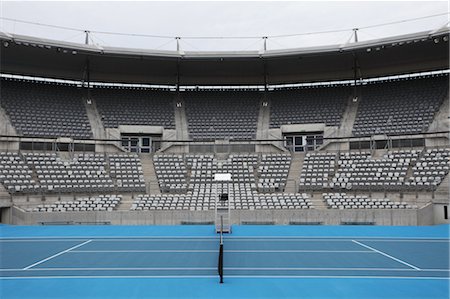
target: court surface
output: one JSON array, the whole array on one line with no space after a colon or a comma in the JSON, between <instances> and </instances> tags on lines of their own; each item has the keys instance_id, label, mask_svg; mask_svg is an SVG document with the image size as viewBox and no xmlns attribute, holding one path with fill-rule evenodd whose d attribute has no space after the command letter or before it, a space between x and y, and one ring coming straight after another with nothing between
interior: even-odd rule
<instances>
[{"instance_id":1,"label":"court surface","mask_svg":"<svg viewBox=\"0 0 450 299\"><path fill-rule=\"evenodd\" d=\"M449 298L449 225L425 227L333 226L234 226L232 235L224 235L224 285L219 285L217 271L219 240L212 226L10 226L2 225L1 229L0 298L249 298Z\"/></svg>"}]
</instances>

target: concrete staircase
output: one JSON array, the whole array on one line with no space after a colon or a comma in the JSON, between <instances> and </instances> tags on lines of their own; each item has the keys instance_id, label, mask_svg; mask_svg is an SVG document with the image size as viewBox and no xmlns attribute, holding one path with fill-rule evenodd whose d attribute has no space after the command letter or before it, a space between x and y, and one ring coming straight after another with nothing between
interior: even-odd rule
<instances>
[{"instance_id":1,"label":"concrete staircase","mask_svg":"<svg viewBox=\"0 0 450 299\"><path fill-rule=\"evenodd\" d=\"M311 198L310 198L313 204L314 209L328 209L328 206L324 200L322 196L322 192L315 192L311 194Z\"/></svg>"},{"instance_id":2,"label":"concrete staircase","mask_svg":"<svg viewBox=\"0 0 450 299\"><path fill-rule=\"evenodd\" d=\"M286 194L287 193L294 193L298 192L298 187L300 175L305 155L304 153L292 153L292 158L290 168L288 175L287 182L285 189Z\"/></svg>"},{"instance_id":3,"label":"concrete staircase","mask_svg":"<svg viewBox=\"0 0 450 299\"><path fill-rule=\"evenodd\" d=\"M360 100L360 96L358 101L356 102L353 101L353 96L351 96L348 101L347 104L346 109L344 113L342 121L340 126L338 132L339 137L342 137L351 136L353 127L355 121L358 108L358 104Z\"/></svg>"},{"instance_id":4,"label":"concrete staircase","mask_svg":"<svg viewBox=\"0 0 450 299\"><path fill-rule=\"evenodd\" d=\"M117 210L130 210L131 206L134 201L132 197L132 195L128 194L124 194L121 196L123 196L121 201L119 205L117 206Z\"/></svg>"},{"instance_id":5,"label":"concrete staircase","mask_svg":"<svg viewBox=\"0 0 450 299\"><path fill-rule=\"evenodd\" d=\"M270 122L270 103L269 99L265 96L264 96L263 100L260 101L259 112L257 126L256 138L259 139L268 139L269 137L269 132L268 134ZM267 106L263 106L263 102L267 102Z\"/></svg>"},{"instance_id":6,"label":"concrete staircase","mask_svg":"<svg viewBox=\"0 0 450 299\"><path fill-rule=\"evenodd\" d=\"M8 207L12 206L12 200L11 196L5 188L4 188L3 184L0 184L0 208L4 207Z\"/></svg>"},{"instance_id":7,"label":"concrete staircase","mask_svg":"<svg viewBox=\"0 0 450 299\"><path fill-rule=\"evenodd\" d=\"M176 133L176 139L179 140L187 140L189 139L188 126L186 114L185 109L185 103L181 95L180 96L176 96L174 102L175 119ZM179 103L182 105L179 107L177 107L177 103Z\"/></svg>"},{"instance_id":8,"label":"concrete staircase","mask_svg":"<svg viewBox=\"0 0 450 299\"><path fill-rule=\"evenodd\" d=\"M102 123L100 115L98 112L95 102L95 100L91 99L91 104L88 104L86 99L83 99L86 109L87 115L89 120L94 139L106 139L106 132Z\"/></svg>"},{"instance_id":9,"label":"concrete staircase","mask_svg":"<svg viewBox=\"0 0 450 299\"><path fill-rule=\"evenodd\" d=\"M146 189L148 194L161 194L158 181L154 167L153 161L152 157L154 156L151 154L139 154L142 165L144 177L146 185Z\"/></svg>"},{"instance_id":10,"label":"concrete staircase","mask_svg":"<svg viewBox=\"0 0 450 299\"><path fill-rule=\"evenodd\" d=\"M438 202L443 202L450 203L450 193L449 195L450 189L450 174L448 174L435 191L434 193L435 201Z\"/></svg>"},{"instance_id":11,"label":"concrete staircase","mask_svg":"<svg viewBox=\"0 0 450 299\"><path fill-rule=\"evenodd\" d=\"M0 105L0 134L7 135L11 135L15 136L17 135L17 131L15 129L12 125L8 116L4 109Z\"/></svg>"},{"instance_id":12,"label":"concrete staircase","mask_svg":"<svg viewBox=\"0 0 450 299\"><path fill-rule=\"evenodd\" d=\"M447 131L449 127L450 122L449 105L449 95L448 92L446 97L445 97L443 102L439 110L436 114L433 120L428 129L428 132L432 132Z\"/></svg>"}]
</instances>

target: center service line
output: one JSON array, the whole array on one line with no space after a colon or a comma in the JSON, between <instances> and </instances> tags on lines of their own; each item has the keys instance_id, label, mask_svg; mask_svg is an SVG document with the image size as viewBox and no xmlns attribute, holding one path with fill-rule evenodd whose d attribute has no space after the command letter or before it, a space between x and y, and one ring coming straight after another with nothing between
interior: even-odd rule
<instances>
[{"instance_id":1,"label":"center service line","mask_svg":"<svg viewBox=\"0 0 450 299\"><path fill-rule=\"evenodd\" d=\"M352 242L353 242L368 249L372 250L380 254L398 262L403 264L416 270L418 270L420 271L421 269L413 265L401 260L390 255L374 248L364 244L355 240L352 240Z\"/></svg>"},{"instance_id":2,"label":"center service line","mask_svg":"<svg viewBox=\"0 0 450 299\"><path fill-rule=\"evenodd\" d=\"M24 268L23 269L23 270L27 270L31 268L47 261L63 254L68 252L72 250L80 247L93 241L91 239L80 244L74 246L70 248L53 255L37 262Z\"/></svg>"}]
</instances>

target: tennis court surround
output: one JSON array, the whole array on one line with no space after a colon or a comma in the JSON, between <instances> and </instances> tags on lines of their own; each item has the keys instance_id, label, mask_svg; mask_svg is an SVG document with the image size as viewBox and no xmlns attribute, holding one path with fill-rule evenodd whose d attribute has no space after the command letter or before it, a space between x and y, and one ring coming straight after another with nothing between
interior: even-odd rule
<instances>
[{"instance_id":1,"label":"tennis court surround","mask_svg":"<svg viewBox=\"0 0 450 299\"><path fill-rule=\"evenodd\" d=\"M213 226L0 226L1 271L0 288L2 298L227 298L449 298L449 225L422 227L338 226L234 226L232 235L224 235L224 284L220 286L217 271L219 249L219 236L215 234Z\"/></svg>"}]
</instances>

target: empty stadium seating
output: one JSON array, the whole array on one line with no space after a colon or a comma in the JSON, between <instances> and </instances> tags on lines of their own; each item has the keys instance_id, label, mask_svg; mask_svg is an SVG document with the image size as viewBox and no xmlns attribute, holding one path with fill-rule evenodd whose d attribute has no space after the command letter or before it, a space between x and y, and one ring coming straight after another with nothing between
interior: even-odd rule
<instances>
[{"instance_id":1,"label":"empty stadium seating","mask_svg":"<svg viewBox=\"0 0 450 299\"><path fill-rule=\"evenodd\" d=\"M256 131L259 109L259 104L263 94L250 91L246 92L242 91L199 91L197 92L184 92L183 95L186 105L186 113L190 137L194 139L223 139L227 138L244 139L254 139L256 136Z\"/></svg>"},{"instance_id":2,"label":"empty stadium seating","mask_svg":"<svg viewBox=\"0 0 450 299\"><path fill-rule=\"evenodd\" d=\"M36 183L32 178L32 172L22 159L19 153L9 152L0 152L0 181L10 193L21 192L38 192L39 188Z\"/></svg>"},{"instance_id":3,"label":"empty stadium seating","mask_svg":"<svg viewBox=\"0 0 450 299\"><path fill-rule=\"evenodd\" d=\"M361 87L361 94L356 116L352 131L354 136L368 136L378 134L408 134L425 132L428 128L448 92L448 75L414 79L402 79L369 83ZM70 137L76 139L88 139L93 137L84 102L88 93L81 88L71 85L2 79L1 104L20 135L44 137ZM180 96L184 101L189 134L191 139L255 139L260 105L265 93L254 91L183 91ZM120 125L140 125L161 126L167 129L175 129L174 93L170 91L119 87L107 88L96 87L90 92L105 128L116 128ZM323 123L329 126L340 126L347 103L352 93L349 86L317 86L291 89L277 89L269 92L270 106L270 128L278 128L283 125L290 124Z\"/></svg>"},{"instance_id":4,"label":"empty stadium seating","mask_svg":"<svg viewBox=\"0 0 450 299\"><path fill-rule=\"evenodd\" d=\"M167 129L175 129L174 106L174 95L168 91L157 91L146 89L130 89L108 88L95 88L92 94L96 102L99 113L106 128L116 128L120 125L138 125L161 126Z\"/></svg>"},{"instance_id":5,"label":"empty stadium seating","mask_svg":"<svg viewBox=\"0 0 450 299\"><path fill-rule=\"evenodd\" d=\"M435 148L431 149L396 150L388 151L380 157L373 157L371 152L365 151L351 151L338 153L328 152L306 153L300 178L300 190L343 189L349 190L384 191L415 191L420 190L431 191L436 189L449 172L449 164L450 148Z\"/></svg>"},{"instance_id":6,"label":"empty stadium seating","mask_svg":"<svg viewBox=\"0 0 450 299\"><path fill-rule=\"evenodd\" d=\"M225 160L220 160L212 155L186 155L187 165L191 171L190 188L194 185L205 184L210 184L214 183L214 173L231 173L232 182L238 183L253 184L254 188L255 181L254 174L253 174L255 167L258 162L258 156L255 154L232 154Z\"/></svg>"},{"instance_id":7,"label":"empty stadium seating","mask_svg":"<svg viewBox=\"0 0 450 299\"><path fill-rule=\"evenodd\" d=\"M330 152L318 152L316 153L307 153L304 160L303 165L302 171L300 177L300 189L306 190L328 188L330 179L335 171L336 157L336 153Z\"/></svg>"},{"instance_id":8,"label":"empty stadium seating","mask_svg":"<svg viewBox=\"0 0 450 299\"><path fill-rule=\"evenodd\" d=\"M110 171L111 177L116 179L117 189L118 191L133 192L145 192L146 187L143 173L142 168L141 162L137 154L110 154L109 157L110 167Z\"/></svg>"},{"instance_id":9,"label":"empty stadium seating","mask_svg":"<svg viewBox=\"0 0 450 299\"><path fill-rule=\"evenodd\" d=\"M113 211L121 201L122 197L121 195L101 195L93 197L83 197L70 201L59 201L54 203L48 204L42 204L37 206L33 208L29 208L28 211L35 212L60 212L83 211Z\"/></svg>"},{"instance_id":10,"label":"empty stadium seating","mask_svg":"<svg viewBox=\"0 0 450 299\"><path fill-rule=\"evenodd\" d=\"M61 85L50 83L37 83L5 80L1 80L1 104L19 134L26 136L53 137L70 137L76 139L87 139L92 138L92 133L85 107L82 101L83 91L75 86Z\"/></svg>"},{"instance_id":11,"label":"empty stadium seating","mask_svg":"<svg viewBox=\"0 0 450 299\"><path fill-rule=\"evenodd\" d=\"M358 110L353 129L354 136L364 136L380 134L408 134L426 132L435 114L440 107L445 97L448 93L448 76L438 76L440 77L417 79L407 79L369 84L361 89L362 98L358 106Z\"/></svg>"},{"instance_id":12,"label":"empty stadium seating","mask_svg":"<svg viewBox=\"0 0 450 299\"><path fill-rule=\"evenodd\" d=\"M379 189L385 190L389 189L396 190L402 190L407 174L408 168L417 161L420 151L414 150L409 151L403 150L398 151L393 151L386 153L382 158L372 158L370 152L351 152L341 153L338 163L339 167L330 185L331 188L356 189L374 190Z\"/></svg>"},{"instance_id":13,"label":"empty stadium seating","mask_svg":"<svg viewBox=\"0 0 450 299\"><path fill-rule=\"evenodd\" d=\"M113 191L115 187L109 175L106 170L106 162L103 154L81 154L77 155L71 159L63 159L55 153L25 153L24 156L28 165L35 170L41 188L47 192L106 192Z\"/></svg>"},{"instance_id":14,"label":"empty stadium seating","mask_svg":"<svg viewBox=\"0 0 450 299\"><path fill-rule=\"evenodd\" d=\"M258 170L259 177L258 182L258 190L261 192L268 192L283 191L287 181L287 177L289 172L290 166L291 156L283 154L262 154L261 161Z\"/></svg>"},{"instance_id":15,"label":"empty stadium seating","mask_svg":"<svg viewBox=\"0 0 450 299\"><path fill-rule=\"evenodd\" d=\"M450 169L450 148L429 148L425 149L378 151L375 157L371 151L320 152L306 153L299 178L299 191L328 190L395 191L435 191L448 174ZM142 166L139 156L135 154L77 154L73 156L61 155L54 152L2 152L0 156L0 181L9 193L44 193L123 192L146 193L146 185ZM284 192L291 165L291 156L286 154L256 154L231 154L225 157L211 154L158 154L153 157L154 168L161 192L190 195L209 198L214 190L228 192L228 186L235 197L252 197L265 193L280 194ZM232 178L230 183L219 183L214 180L215 173L230 173Z\"/></svg>"},{"instance_id":16,"label":"empty stadium seating","mask_svg":"<svg viewBox=\"0 0 450 299\"><path fill-rule=\"evenodd\" d=\"M141 195L137 196L130 210L189 210L194 211L213 210L215 206L214 192L205 196L197 196L192 194L182 195L173 194L153 195ZM230 208L238 210L280 209L307 209L314 208L312 202L306 194L294 193L296 194L280 194L276 195L270 194L251 194L247 196L242 196L236 197L230 196Z\"/></svg>"},{"instance_id":17,"label":"empty stadium seating","mask_svg":"<svg viewBox=\"0 0 450 299\"><path fill-rule=\"evenodd\" d=\"M345 193L323 193L323 198L327 204L328 208L335 209L417 209L417 205L412 205L405 202L393 202L386 198L371 198L367 196L363 195L348 195Z\"/></svg>"},{"instance_id":18,"label":"empty stadium seating","mask_svg":"<svg viewBox=\"0 0 450 299\"><path fill-rule=\"evenodd\" d=\"M428 149L421 155L416 164L412 167L413 173L409 180L405 182L405 185L411 188L428 191L436 189L438 185L442 182L446 175L448 175L450 166L450 148L436 148L434 149Z\"/></svg>"},{"instance_id":19,"label":"empty stadium seating","mask_svg":"<svg viewBox=\"0 0 450 299\"><path fill-rule=\"evenodd\" d=\"M153 160L154 164L155 171L158 178L159 184L161 191L166 192L171 192L182 193L186 192L187 188L186 176L187 176L185 163L182 155L155 155Z\"/></svg>"},{"instance_id":20,"label":"empty stadium seating","mask_svg":"<svg viewBox=\"0 0 450 299\"><path fill-rule=\"evenodd\" d=\"M339 126L348 100L351 93L349 87L317 87L315 88L303 88L288 90L278 90L270 92L271 105L270 110L271 112L270 127L273 128L281 127L281 125L294 124L324 123L328 126Z\"/></svg>"}]
</instances>

